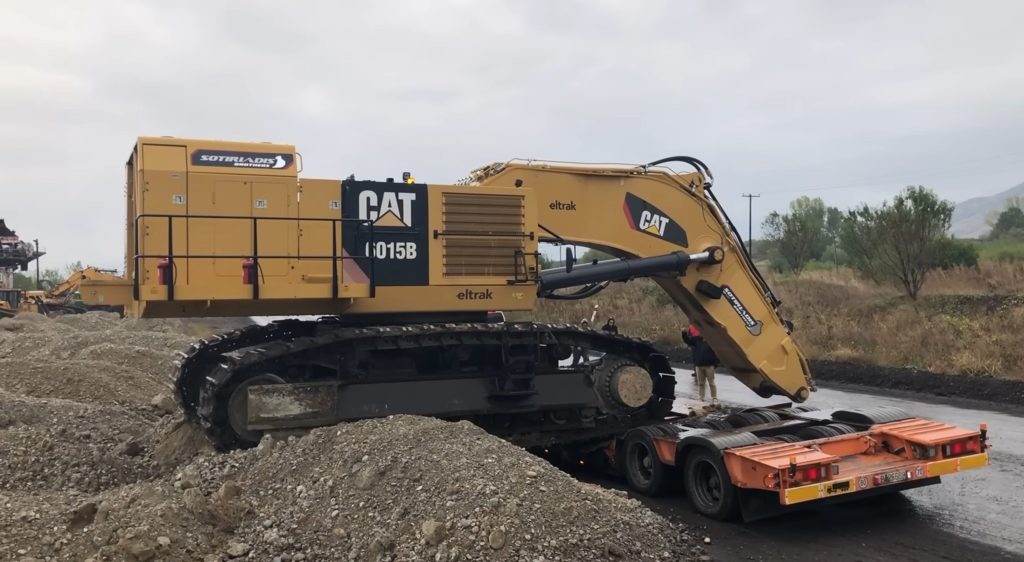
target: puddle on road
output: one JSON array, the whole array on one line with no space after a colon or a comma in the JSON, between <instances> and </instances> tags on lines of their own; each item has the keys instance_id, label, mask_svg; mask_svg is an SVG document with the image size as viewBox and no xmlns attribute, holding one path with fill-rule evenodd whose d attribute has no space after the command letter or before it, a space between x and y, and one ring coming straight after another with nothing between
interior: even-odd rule
<instances>
[{"instance_id":1,"label":"puddle on road","mask_svg":"<svg viewBox=\"0 0 1024 562\"><path fill-rule=\"evenodd\" d=\"M991 465L985 468L946 476L941 484L903 492L904 496L915 505L911 516L923 517L933 523L935 527L1019 553L1024 553L1024 543L1020 538L1024 525L1024 480L1019 477L1020 466L1024 466L1024 418L993 411L914 401L909 399L822 388L813 394L806 404L823 409L887 406L901 408L909 414L969 428L977 428L983 422L988 424L992 449L990 453ZM761 398L731 376L719 374L716 378L719 398L726 406L766 406L785 401L783 397ZM681 409L697 398L696 385L689 370L677 369L677 407Z\"/></svg>"}]
</instances>

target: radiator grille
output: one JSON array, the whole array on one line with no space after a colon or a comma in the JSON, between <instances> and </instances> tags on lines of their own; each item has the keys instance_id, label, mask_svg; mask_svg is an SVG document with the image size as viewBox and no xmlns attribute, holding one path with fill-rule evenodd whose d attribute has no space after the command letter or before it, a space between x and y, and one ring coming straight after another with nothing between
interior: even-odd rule
<instances>
[{"instance_id":1,"label":"radiator grille","mask_svg":"<svg viewBox=\"0 0 1024 562\"><path fill-rule=\"evenodd\" d=\"M443 274L445 278L492 276L512 279L516 276L517 252L524 251L525 211L524 197L517 195L485 195L461 193L444 193L443 198L442 236L443 254Z\"/></svg>"}]
</instances>

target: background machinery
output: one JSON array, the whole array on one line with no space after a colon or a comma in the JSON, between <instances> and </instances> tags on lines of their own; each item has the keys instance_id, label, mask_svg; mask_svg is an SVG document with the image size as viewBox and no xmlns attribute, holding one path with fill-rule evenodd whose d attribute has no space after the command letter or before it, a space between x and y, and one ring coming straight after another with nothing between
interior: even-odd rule
<instances>
[{"instance_id":1,"label":"background machinery","mask_svg":"<svg viewBox=\"0 0 1024 562\"><path fill-rule=\"evenodd\" d=\"M14 284L14 271L27 271L30 263L45 254L31 243L24 241L0 219L0 317L7 317L14 316L18 311L24 296L22 291L15 289Z\"/></svg>"},{"instance_id":2,"label":"background machinery","mask_svg":"<svg viewBox=\"0 0 1024 562\"><path fill-rule=\"evenodd\" d=\"M46 315L77 314L93 311L101 311L116 312L123 315L123 307L94 304L85 304L82 300L80 294L80 284L86 280L102 280L115 281L121 278L112 270L96 268L91 266L73 272L64 280L57 284L44 279L41 283L45 289L41 290L23 291L21 297L21 303L18 308L22 312L33 312Z\"/></svg>"},{"instance_id":3,"label":"background machinery","mask_svg":"<svg viewBox=\"0 0 1024 562\"><path fill-rule=\"evenodd\" d=\"M711 489L698 509L714 517L730 515L742 502L721 490L745 489L775 495L805 485L819 491L854 465L876 471L927 441L933 453L949 437L985 460L983 432L935 428L878 440L868 432L908 417L890 412L838 414L841 419L790 408L749 412L729 421L670 419L675 379L667 359L647 342L567 325L488 321L488 311L532 311L538 298L579 299L594 295L612 282L651 277L700 329L733 376L762 396L803 403L814 389L807 362L790 336L792 325L778 315L779 302L751 262L737 233L712 193L712 173L696 158L672 157L637 166L514 161L483 166L455 185L427 185L403 176L402 181L298 179L299 156L291 145L141 137L127 162L126 278L84 280L80 291L87 304L124 305L129 314L142 317L263 316L319 315L317 320L291 319L243 328L193 345L182 358L176 376L176 397L188 417L201 424L219 448L252 446L267 429L313 426L400 413L466 419L524 446L573 446L573 451L609 450L636 488L654 493L676 464L695 477L689 485ZM564 269L540 271L539 241L599 248L618 259L574 266L570 252ZM574 347L600 352L602 359L582 365L566 364ZM867 490L855 485L828 489L831 496ZM684 164L695 171L677 174L669 164ZM826 450L815 440L841 443ZM913 484L937 477L922 472ZM885 485L911 485L895 479Z\"/></svg>"}]
</instances>

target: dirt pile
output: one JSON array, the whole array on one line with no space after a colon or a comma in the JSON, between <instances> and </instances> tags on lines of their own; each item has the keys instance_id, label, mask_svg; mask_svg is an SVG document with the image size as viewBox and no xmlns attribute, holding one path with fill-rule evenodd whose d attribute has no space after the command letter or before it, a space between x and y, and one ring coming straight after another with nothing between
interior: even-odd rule
<instances>
[{"instance_id":1,"label":"dirt pile","mask_svg":"<svg viewBox=\"0 0 1024 562\"><path fill-rule=\"evenodd\" d=\"M695 560L705 554L694 537L620 493L577 482L542 460L471 425L404 416L318 429L305 436L266 437L257 449L216 455L193 427L151 404L153 397L167 392L167 375L174 351L188 345L193 327L123 321L111 316L91 314L54 320L37 317L0 321L0 540L0 560L251 560L454 561Z\"/></svg>"},{"instance_id":2,"label":"dirt pile","mask_svg":"<svg viewBox=\"0 0 1024 562\"><path fill-rule=\"evenodd\" d=\"M38 398L56 398L76 401L92 405L101 404L116 405L132 409L146 405L155 394L169 391L171 366L175 351L185 349L193 339L166 321L122 321L114 314L90 313L51 319L40 315L24 314L0 322L0 387L10 392Z\"/></svg>"}]
</instances>

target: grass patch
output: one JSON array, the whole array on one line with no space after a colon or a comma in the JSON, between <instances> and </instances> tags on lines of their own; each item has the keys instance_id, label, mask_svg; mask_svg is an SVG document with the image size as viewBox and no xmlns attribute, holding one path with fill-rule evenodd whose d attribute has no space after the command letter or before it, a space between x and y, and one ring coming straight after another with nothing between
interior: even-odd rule
<instances>
[{"instance_id":1,"label":"grass patch","mask_svg":"<svg viewBox=\"0 0 1024 562\"><path fill-rule=\"evenodd\" d=\"M849 269L809 271L796 280L790 276L771 275L768 280L783 302L783 314L795 323L794 337L809 358L848 361L896 367L910 367L943 373L1003 376L1024 379L1024 345L1020 342L1024 329L1024 263L983 263L977 268L964 268L933 272L917 301L912 301L892 287L876 285L859 279ZM652 281L639 280L624 284L615 284L592 300L575 302L541 301L532 317L538 321L574 323L589 315L594 303L600 305L594 327L599 327L609 315L615 316L622 332L670 346L682 345L678 331L688 323L685 316Z\"/></svg>"}]
</instances>

